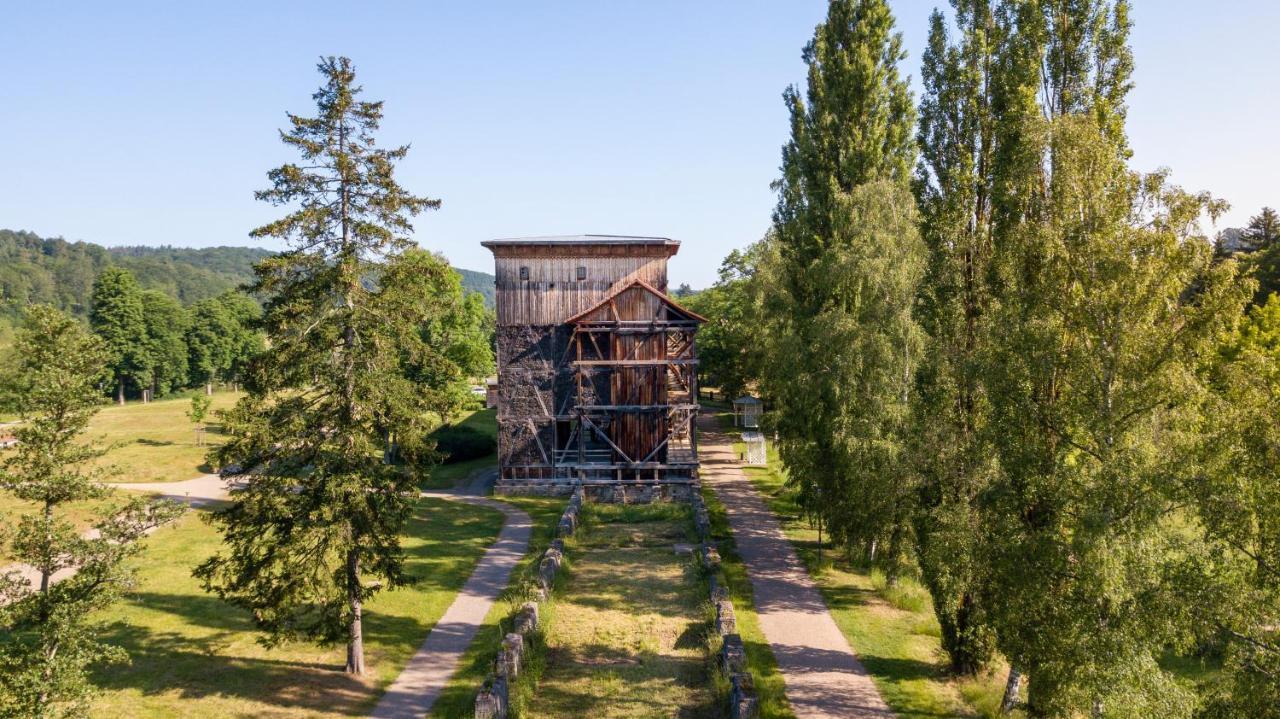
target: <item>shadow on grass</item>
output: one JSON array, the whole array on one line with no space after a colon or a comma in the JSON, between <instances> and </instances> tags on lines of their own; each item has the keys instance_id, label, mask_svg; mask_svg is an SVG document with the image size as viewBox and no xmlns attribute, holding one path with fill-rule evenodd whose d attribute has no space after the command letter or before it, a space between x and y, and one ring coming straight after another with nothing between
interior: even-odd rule
<instances>
[{"instance_id":1,"label":"shadow on grass","mask_svg":"<svg viewBox=\"0 0 1280 719\"><path fill-rule=\"evenodd\" d=\"M717 719L723 714L713 693L705 691L708 679L706 662L698 655L684 656L626 650L613 645L595 643L575 647L551 649L548 654L547 671L537 691L536 702L541 715L560 717L587 717L601 715L631 717L673 716L688 719ZM685 695L693 703L672 707L672 685L689 691ZM696 623L704 631L706 623Z\"/></svg>"}]
</instances>

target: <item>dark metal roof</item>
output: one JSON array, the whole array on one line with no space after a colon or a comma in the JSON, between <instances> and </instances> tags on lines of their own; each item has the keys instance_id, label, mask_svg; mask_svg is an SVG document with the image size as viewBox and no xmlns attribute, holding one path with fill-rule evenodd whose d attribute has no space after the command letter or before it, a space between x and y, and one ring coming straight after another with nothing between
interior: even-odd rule
<instances>
[{"instance_id":1,"label":"dark metal roof","mask_svg":"<svg viewBox=\"0 0 1280 719\"><path fill-rule=\"evenodd\" d=\"M556 246L571 245L658 245L678 247L680 242L669 238L661 237L614 235L590 234L576 235L542 236L497 239L481 242L482 246L489 248L500 246L533 245L552 245Z\"/></svg>"}]
</instances>

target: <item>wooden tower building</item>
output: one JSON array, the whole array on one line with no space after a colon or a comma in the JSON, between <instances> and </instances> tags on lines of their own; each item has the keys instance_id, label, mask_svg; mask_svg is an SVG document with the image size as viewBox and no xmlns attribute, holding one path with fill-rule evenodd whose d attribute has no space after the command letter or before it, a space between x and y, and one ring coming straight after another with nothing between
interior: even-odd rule
<instances>
[{"instance_id":1,"label":"wooden tower building","mask_svg":"<svg viewBox=\"0 0 1280 719\"><path fill-rule=\"evenodd\" d=\"M496 492L511 494L568 494L579 484L593 497L607 502L686 497L697 485L697 400L695 335L702 318L667 297L667 260L678 252L679 242L664 238L586 235L493 240L482 244L494 253L496 269L499 455L500 472Z\"/></svg>"}]
</instances>

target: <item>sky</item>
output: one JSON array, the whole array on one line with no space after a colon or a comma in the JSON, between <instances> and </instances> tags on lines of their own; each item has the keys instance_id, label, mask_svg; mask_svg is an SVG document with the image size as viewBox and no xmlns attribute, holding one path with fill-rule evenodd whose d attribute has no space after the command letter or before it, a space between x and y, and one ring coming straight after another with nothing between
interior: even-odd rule
<instances>
[{"instance_id":1,"label":"sky","mask_svg":"<svg viewBox=\"0 0 1280 719\"><path fill-rule=\"evenodd\" d=\"M310 113L320 55L351 56L367 98L385 101L382 145L412 144L397 177L409 191L443 200L442 209L417 217L415 240L465 268L492 272L492 258L479 242L499 237L590 233L668 236L683 243L670 268L671 283L707 287L726 253L761 238L769 223L781 149L789 128L780 93L805 77L800 51L826 10L824 0L473 2L31 2L0 0L0 227L109 245L254 245L247 232L282 212L252 199L269 169L294 158L276 136L287 112ZM1175 183L1225 199L1234 206L1218 227L1244 225L1263 205L1280 205L1280 41L1280 4L1270 0L1135 0L1133 43L1137 65L1128 126L1137 169L1172 168ZM931 9L944 0L891 1L909 56L903 67L918 91L919 61Z\"/></svg>"}]
</instances>

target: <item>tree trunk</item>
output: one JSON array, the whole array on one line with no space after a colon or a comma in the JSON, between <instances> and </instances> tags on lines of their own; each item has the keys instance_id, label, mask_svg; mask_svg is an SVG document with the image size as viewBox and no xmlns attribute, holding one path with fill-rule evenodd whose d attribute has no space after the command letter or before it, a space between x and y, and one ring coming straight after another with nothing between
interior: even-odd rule
<instances>
[{"instance_id":1,"label":"tree trunk","mask_svg":"<svg viewBox=\"0 0 1280 719\"><path fill-rule=\"evenodd\" d=\"M891 533L885 559L887 565L885 573L886 577L886 587L896 586L900 577L901 563L902 526L898 522Z\"/></svg>"},{"instance_id":2,"label":"tree trunk","mask_svg":"<svg viewBox=\"0 0 1280 719\"><path fill-rule=\"evenodd\" d=\"M205 387L205 396L212 396L213 392L212 382L206 382Z\"/></svg>"},{"instance_id":3,"label":"tree trunk","mask_svg":"<svg viewBox=\"0 0 1280 719\"><path fill-rule=\"evenodd\" d=\"M41 575L40 594L47 594L49 588L50 574L47 565L41 568ZM43 510L45 521L46 532L51 524L52 510L52 505L46 501ZM46 541L46 546L52 543L52 536L47 536Z\"/></svg>"},{"instance_id":4,"label":"tree trunk","mask_svg":"<svg viewBox=\"0 0 1280 719\"><path fill-rule=\"evenodd\" d=\"M1005 690L1000 707L1000 715L1008 715L1017 705L1023 679L1021 672L1015 667L1011 666L1006 684Z\"/></svg>"},{"instance_id":5,"label":"tree trunk","mask_svg":"<svg viewBox=\"0 0 1280 719\"><path fill-rule=\"evenodd\" d=\"M359 560L357 549L352 549L348 551L347 562L347 573L348 597L352 614L345 672L363 676L365 669L362 629L362 604L360 592Z\"/></svg>"},{"instance_id":6,"label":"tree trunk","mask_svg":"<svg viewBox=\"0 0 1280 719\"><path fill-rule=\"evenodd\" d=\"M125 405L125 390L123 377L118 379L117 386L117 404L122 406Z\"/></svg>"}]
</instances>

